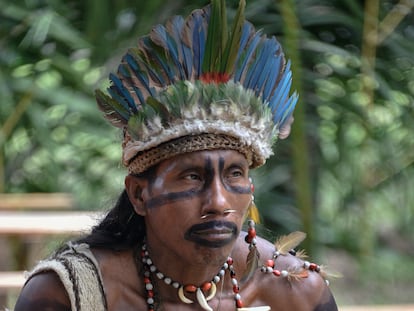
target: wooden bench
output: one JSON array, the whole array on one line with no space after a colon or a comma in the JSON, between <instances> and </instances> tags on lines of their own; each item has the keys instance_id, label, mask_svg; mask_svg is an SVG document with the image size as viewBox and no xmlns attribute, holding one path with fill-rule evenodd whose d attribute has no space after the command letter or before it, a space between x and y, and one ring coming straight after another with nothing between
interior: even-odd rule
<instances>
[{"instance_id":1,"label":"wooden bench","mask_svg":"<svg viewBox=\"0 0 414 311\"><path fill-rule=\"evenodd\" d=\"M102 213L96 212L64 211L40 211L36 212L32 211L28 212L14 211L0 211L0 235L9 236L14 236L27 237L51 235L79 235L89 232L94 225L98 223L100 218L102 217ZM0 291L5 291L9 289L20 289L24 282L23 272L19 271L4 271L0 273Z\"/></svg>"},{"instance_id":2,"label":"wooden bench","mask_svg":"<svg viewBox=\"0 0 414 311\"><path fill-rule=\"evenodd\" d=\"M71 195L67 193L4 193L0 193L0 210L10 210L14 211L23 209L26 210L28 209L33 210L42 210L46 209L51 210L71 210L74 204L73 199Z\"/></svg>"},{"instance_id":3,"label":"wooden bench","mask_svg":"<svg viewBox=\"0 0 414 311\"><path fill-rule=\"evenodd\" d=\"M73 211L74 201L71 195L66 193L24 193L20 194L0 194L0 237L4 237L7 241L11 248L11 256L15 261L2 266L6 267L7 271L0 271L0 311L2 306L6 305L10 293L19 291L25 281L23 269L28 269L33 264L29 262L28 255L30 253L28 247L32 249L34 240L37 243L44 238L57 235L64 236L74 236L89 232L94 225L98 223L101 217L101 213L97 212Z\"/></svg>"},{"instance_id":4,"label":"wooden bench","mask_svg":"<svg viewBox=\"0 0 414 311\"><path fill-rule=\"evenodd\" d=\"M17 290L21 289L25 281L25 277L24 276L25 272L23 271L0 271L0 292L5 292L9 290Z\"/></svg>"},{"instance_id":5,"label":"wooden bench","mask_svg":"<svg viewBox=\"0 0 414 311\"><path fill-rule=\"evenodd\" d=\"M0 235L42 235L65 234L81 234L89 231L93 225L97 224L102 214L98 212L68 211L30 211L26 212L16 211L0 211Z\"/></svg>"},{"instance_id":6,"label":"wooden bench","mask_svg":"<svg viewBox=\"0 0 414 311\"><path fill-rule=\"evenodd\" d=\"M38 236L51 235L77 235L89 232L92 227L96 224L100 217L100 213L88 212L77 212L73 211L71 212L0 212L0 235ZM0 271L0 292L6 292L10 290L19 290L23 285L25 280L23 271Z\"/></svg>"}]
</instances>

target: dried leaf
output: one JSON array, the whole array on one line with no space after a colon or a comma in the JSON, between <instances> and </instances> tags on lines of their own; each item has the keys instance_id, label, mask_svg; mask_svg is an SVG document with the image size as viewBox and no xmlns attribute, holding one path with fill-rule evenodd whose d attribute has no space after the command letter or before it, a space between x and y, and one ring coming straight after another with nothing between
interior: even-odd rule
<instances>
[{"instance_id":1,"label":"dried leaf","mask_svg":"<svg viewBox=\"0 0 414 311\"><path fill-rule=\"evenodd\" d=\"M325 279L332 279L341 278L344 276L339 272L331 271L324 266L322 265L320 266L320 270L319 272L321 276Z\"/></svg>"},{"instance_id":2,"label":"dried leaf","mask_svg":"<svg viewBox=\"0 0 414 311\"><path fill-rule=\"evenodd\" d=\"M297 268L292 268L288 269L288 275L287 277L288 281L296 281L303 278L307 278L309 274L309 273L307 270L300 267L295 267Z\"/></svg>"},{"instance_id":3,"label":"dried leaf","mask_svg":"<svg viewBox=\"0 0 414 311\"><path fill-rule=\"evenodd\" d=\"M306 238L306 234L302 232L298 231L287 234L289 235L279 237L275 243L276 250L282 255L286 255L290 250L295 248L296 247Z\"/></svg>"},{"instance_id":4,"label":"dried leaf","mask_svg":"<svg viewBox=\"0 0 414 311\"><path fill-rule=\"evenodd\" d=\"M255 272L259 265L260 254L256 247L253 247L249 252L249 253L246 260L246 270L244 273L243 277L241 278L241 282L244 282L250 278Z\"/></svg>"},{"instance_id":5,"label":"dried leaf","mask_svg":"<svg viewBox=\"0 0 414 311\"><path fill-rule=\"evenodd\" d=\"M300 259L304 259L308 258L308 255L307 255L305 250L302 249L296 252L296 257Z\"/></svg>"}]
</instances>

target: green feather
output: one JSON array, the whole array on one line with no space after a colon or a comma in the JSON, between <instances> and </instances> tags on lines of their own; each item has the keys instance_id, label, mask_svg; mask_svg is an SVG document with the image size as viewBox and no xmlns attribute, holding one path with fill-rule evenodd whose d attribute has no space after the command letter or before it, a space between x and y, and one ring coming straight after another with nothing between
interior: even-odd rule
<instances>
[{"instance_id":1,"label":"green feather","mask_svg":"<svg viewBox=\"0 0 414 311\"><path fill-rule=\"evenodd\" d=\"M143 126L145 123L145 116L141 113L137 113L139 114L135 114L129 118L128 123L128 131L130 135L131 135L134 140L139 139L139 135L142 135L144 129L146 128Z\"/></svg>"},{"instance_id":2,"label":"green feather","mask_svg":"<svg viewBox=\"0 0 414 311\"><path fill-rule=\"evenodd\" d=\"M202 73L230 73L234 68L238 53L244 20L245 0L240 0L239 6L234 20L231 33L229 34L228 30L226 8L225 1L221 0L212 0L211 5L211 10L207 36L205 52L202 67Z\"/></svg>"},{"instance_id":3,"label":"green feather","mask_svg":"<svg viewBox=\"0 0 414 311\"><path fill-rule=\"evenodd\" d=\"M211 10L209 23L208 27L206 44L204 57L202 67L202 73L206 73L219 72L221 61L221 57L225 43L227 40L227 28L226 9L224 0L211 0Z\"/></svg>"},{"instance_id":4,"label":"green feather","mask_svg":"<svg viewBox=\"0 0 414 311\"><path fill-rule=\"evenodd\" d=\"M150 96L150 97L147 98L146 103L147 104L160 116L162 121L164 122L168 121L169 117L169 112L168 110L161 102Z\"/></svg>"},{"instance_id":5,"label":"green feather","mask_svg":"<svg viewBox=\"0 0 414 311\"><path fill-rule=\"evenodd\" d=\"M226 4L225 0L221 1L220 2L220 11L221 17L220 15L221 26L220 24L221 27L218 32L219 33L221 34L221 48L220 53L222 53L223 49L225 46L228 39L228 30L227 19Z\"/></svg>"},{"instance_id":6,"label":"green feather","mask_svg":"<svg viewBox=\"0 0 414 311\"><path fill-rule=\"evenodd\" d=\"M100 90L96 90L95 95L99 109L104 113L105 118L115 126L118 127L123 127L127 123L130 116L128 110L121 104Z\"/></svg>"},{"instance_id":7,"label":"green feather","mask_svg":"<svg viewBox=\"0 0 414 311\"><path fill-rule=\"evenodd\" d=\"M222 72L230 73L234 67L236 61L240 43L244 21L244 10L246 5L245 0L240 0L238 10L235 18L233 22L231 37L227 42L226 47L223 54L222 67L220 70Z\"/></svg>"}]
</instances>

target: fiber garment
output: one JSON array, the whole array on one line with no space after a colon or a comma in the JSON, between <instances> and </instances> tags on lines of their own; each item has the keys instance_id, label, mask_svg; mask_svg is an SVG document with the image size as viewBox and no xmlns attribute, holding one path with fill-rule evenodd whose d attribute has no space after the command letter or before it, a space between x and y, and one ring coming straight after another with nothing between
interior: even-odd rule
<instances>
[{"instance_id":1,"label":"fiber garment","mask_svg":"<svg viewBox=\"0 0 414 311\"><path fill-rule=\"evenodd\" d=\"M107 305L102 280L96 259L90 250L88 244L76 244L68 243L66 248L47 259L38 263L28 275L28 279L37 274L48 271L54 271L59 277L67 292L70 299L71 307L71 311L107 311Z\"/></svg>"}]
</instances>

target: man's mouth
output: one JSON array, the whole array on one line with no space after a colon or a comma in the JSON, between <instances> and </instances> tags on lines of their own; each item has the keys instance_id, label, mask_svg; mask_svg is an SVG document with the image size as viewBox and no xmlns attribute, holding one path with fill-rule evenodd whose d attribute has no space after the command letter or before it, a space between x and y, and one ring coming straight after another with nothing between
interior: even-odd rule
<instances>
[{"instance_id":1,"label":"man's mouth","mask_svg":"<svg viewBox=\"0 0 414 311\"><path fill-rule=\"evenodd\" d=\"M185 234L185 239L196 243L203 246L215 248L221 247L226 245L234 240L238 235L238 231L237 227L234 223L230 222L220 221L211 221L205 223L197 224L191 227Z\"/></svg>"}]
</instances>

